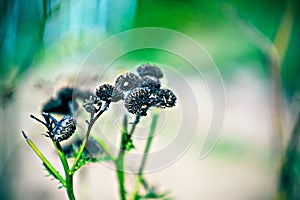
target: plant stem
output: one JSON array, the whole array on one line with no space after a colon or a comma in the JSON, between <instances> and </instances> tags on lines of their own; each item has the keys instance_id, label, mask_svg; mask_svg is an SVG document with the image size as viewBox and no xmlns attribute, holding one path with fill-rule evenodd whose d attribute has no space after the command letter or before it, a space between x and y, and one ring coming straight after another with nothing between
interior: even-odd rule
<instances>
[{"instance_id":1,"label":"plant stem","mask_svg":"<svg viewBox=\"0 0 300 200\"><path fill-rule=\"evenodd\" d=\"M75 200L75 198L73 188L73 174L69 174L66 178L67 188L66 186L67 193L69 200Z\"/></svg>"},{"instance_id":2,"label":"plant stem","mask_svg":"<svg viewBox=\"0 0 300 200\"><path fill-rule=\"evenodd\" d=\"M103 151L109 158L110 159L113 161L115 161L116 158L111 154L109 149L104 140L94 135L95 136L91 136L92 138L93 139L100 145Z\"/></svg>"},{"instance_id":3,"label":"plant stem","mask_svg":"<svg viewBox=\"0 0 300 200\"><path fill-rule=\"evenodd\" d=\"M80 147L79 151L77 155L70 171L71 174L75 174L73 173L77 170L77 166L79 162L84 151L85 146L87 141L90 134L91 129L93 125L92 123L89 123L86 135Z\"/></svg>"},{"instance_id":4,"label":"plant stem","mask_svg":"<svg viewBox=\"0 0 300 200\"><path fill-rule=\"evenodd\" d=\"M119 187L119 195L121 200L126 200L126 192L125 186L124 167L125 149L126 148L122 145L125 143L125 138L127 138L123 136L128 134L128 124L127 115L124 115L122 131L121 136L120 148L117 159L115 161L116 170Z\"/></svg>"},{"instance_id":5,"label":"plant stem","mask_svg":"<svg viewBox=\"0 0 300 200\"><path fill-rule=\"evenodd\" d=\"M124 150L121 150L118 156L118 158L116 162L117 174L118 181L119 185L119 191L120 199L122 200L126 200L126 192L125 185L124 168L124 160L125 154Z\"/></svg>"},{"instance_id":6,"label":"plant stem","mask_svg":"<svg viewBox=\"0 0 300 200\"><path fill-rule=\"evenodd\" d=\"M150 147L152 143L154 134L158 119L158 114L154 114L152 119L151 128L150 126L149 136L147 140L146 146L144 152L142 161L139 171L140 175L142 173L145 167L146 162L148 153L149 153Z\"/></svg>"},{"instance_id":7,"label":"plant stem","mask_svg":"<svg viewBox=\"0 0 300 200\"><path fill-rule=\"evenodd\" d=\"M153 139L153 134L154 136L156 126L157 124L158 119L158 115L156 112L153 116L151 125L148 138L147 141L144 151L143 157L142 160L136 180L133 195L132 193L132 198L133 200L137 200L139 196L138 197L139 187L142 182L143 184L143 172L146 164L147 156L149 152Z\"/></svg>"},{"instance_id":8,"label":"plant stem","mask_svg":"<svg viewBox=\"0 0 300 200\"><path fill-rule=\"evenodd\" d=\"M65 155L62 150L62 148L59 142L57 142L53 141L54 146L59 156L64 169L65 174L66 188L68 196L70 200L75 200L75 198L73 188L73 174L71 173L70 172L69 166Z\"/></svg>"},{"instance_id":9,"label":"plant stem","mask_svg":"<svg viewBox=\"0 0 300 200\"><path fill-rule=\"evenodd\" d=\"M84 139L80 147L79 151L77 155L70 171L70 174L75 174L73 173L77 170L77 166L79 162L84 151L85 146L89 137L91 130L94 124L97 120L102 114L104 112L108 109L110 102L105 102L104 106L103 107L97 114L94 118L94 116L95 115L91 114L90 121L88 123L88 127L85 138Z\"/></svg>"},{"instance_id":10,"label":"plant stem","mask_svg":"<svg viewBox=\"0 0 300 200\"><path fill-rule=\"evenodd\" d=\"M280 174L279 185L279 190L278 199L293 199L298 194L294 192L297 184L298 180L296 173L297 173L295 169L297 168L297 151L299 143L300 135L300 113L299 111L297 119L295 124L290 138L287 147L282 166Z\"/></svg>"},{"instance_id":11,"label":"plant stem","mask_svg":"<svg viewBox=\"0 0 300 200\"><path fill-rule=\"evenodd\" d=\"M139 115L137 115L135 121L134 121L130 131L129 134L130 138L132 136L135 130L136 126L137 125L139 121L141 116Z\"/></svg>"},{"instance_id":12,"label":"plant stem","mask_svg":"<svg viewBox=\"0 0 300 200\"><path fill-rule=\"evenodd\" d=\"M64 169L66 175L68 175L69 171L69 166L66 158L63 152L62 151L61 144L60 146L59 142L57 142L53 141L54 146L58 154Z\"/></svg>"}]
</instances>

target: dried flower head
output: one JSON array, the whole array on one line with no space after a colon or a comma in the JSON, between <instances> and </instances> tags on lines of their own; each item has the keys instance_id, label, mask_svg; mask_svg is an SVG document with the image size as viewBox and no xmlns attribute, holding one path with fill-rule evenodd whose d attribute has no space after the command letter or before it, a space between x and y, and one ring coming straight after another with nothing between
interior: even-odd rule
<instances>
[{"instance_id":1,"label":"dried flower head","mask_svg":"<svg viewBox=\"0 0 300 200\"><path fill-rule=\"evenodd\" d=\"M147 114L146 112L151 105L150 104L150 100L149 98L150 94L151 94L149 89L145 88L135 88L129 93L125 100L125 106L126 108L130 113L142 116L146 116Z\"/></svg>"},{"instance_id":2,"label":"dried flower head","mask_svg":"<svg viewBox=\"0 0 300 200\"><path fill-rule=\"evenodd\" d=\"M73 117L67 116L66 116L62 118L53 129L52 134L50 134L50 138L55 141L59 142L67 139L75 132L76 128L76 121Z\"/></svg>"},{"instance_id":3,"label":"dried flower head","mask_svg":"<svg viewBox=\"0 0 300 200\"><path fill-rule=\"evenodd\" d=\"M115 84L116 87L122 89L120 90L127 91L133 89L140 85L142 82L141 78L138 76L132 73L126 73L121 75L116 79Z\"/></svg>"},{"instance_id":4,"label":"dried flower head","mask_svg":"<svg viewBox=\"0 0 300 200\"><path fill-rule=\"evenodd\" d=\"M96 113L101 108L102 104L101 100L96 96L90 96L90 98L85 100L85 104L84 102L83 106L88 113Z\"/></svg>"},{"instance_id":5,"label":"dried flower head","mask_svg":"<svg viewBox=\"0 0 300 200\"><path fill-rule=\"evenodd\" d=\"M149 64L142 64L144 65L140 65L137 69L137 73L141 76L143 77L144 76L151 76L157 78L162 78L163 76L163 74L161 70L156 66Z\"/></svg>"},{"instance_id":6,"label":"dried flower head","mask_svg":"<svg viewBox=\"0 0 300 200\"><path fill-rule=\"evenodd\" d=\"M159 79L156 78L151 76L144 76L142 79L143 81L141 85L141 87L146 87L150 89L151 91L152 92L153 92L160 88L161 87L161 83L160 83Z\"/></svg>"},{"instance_id":7,"label":"dried flower head","mask_svg":"<svg viewBox=\"0 0 300 200\"><path fill-rule=\"evenodd\" d=\"M51 138L53 141L58 142L68 139L75 131L76 129L76 121L73 117L69 116L65 116L59 121L58 121L49 113L47 113L43 112L42 115L44 117L45 121L43 121L32 115L29 116L42 124L48 129L47 133L48 135L47 136Z\"/></svg>"},{"instance_id":8,"label":"dried flower head","mask_svg":"<svg viewBox=\"0 0 300 200\"><path fill-rule=\"evenodd\" d=\"M173 92L169 89L159 89L161 90L156 90L158 91L153 94L154 98L151 98L152 105L158 107L163 108L167 107L171 107L175 106L175 105L177 98Z\"/></svg>"},{"instance_id":9,"label":"dried flower head","mask_svg":"<svg viewBox=\"0 0 300 200\"><path fill-rule=\"evenodd\" d=\"M100 88L96 89L96 96L100 98L102 100L108 102L116 102L124 98L124 96L123 92L119 89L109 84L104 84L100 86L98 87Z\"/></svg>"}]
</instances>

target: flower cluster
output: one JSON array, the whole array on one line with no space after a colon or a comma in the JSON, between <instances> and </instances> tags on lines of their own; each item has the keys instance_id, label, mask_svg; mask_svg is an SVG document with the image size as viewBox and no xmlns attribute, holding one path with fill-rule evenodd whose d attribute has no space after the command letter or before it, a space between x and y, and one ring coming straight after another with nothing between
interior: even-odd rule
<instances>
[{"instance_id":1,"label":"flower cluster","mask_svg":"<svg viewBox=\"0 0 300 200\"><path fill-rule=\"evenodd\" d=\"M161 86L160 80L163 76L162 71L156 66L149 64L140 65L137 69L137 74L129 72L122 74L115 79L114 85L106 84L101 85L96 91L96 97L101 100L107 102L116 102L124 99L124 105L127 110L131 113L140 116L146 116L147 112L150 107L155 107L162 108L171 107L175 106L176 100L177 99L175 95L171 90L167 89L162 89ZM87 106L96 103L92 102L90 103L85 103L84 107L88 112L92 112L96 109Z\"/></svg>"},{"instance_id":2,"label":"flower cluster","mask_svg":"<svg viewBox=\"0 0 300 200\"><path fill-rule=\"evenodd\" d=\"M151 107L155 107L162 108L171 107L175 106L176 100L177 99L174 93L170 90L161 88L160 78L162 78L163 74L161 70L156 66L149 64L145 64L137 67L137 72L141 80L142 80L140 85L131 90L125 99L125 107L130 113L142 116L147 116L147 110Z\"/></svg>"},{"instance_id":3,"label":"flower cluster","mask_svg":"<svg viewBox=\"0 0 300 200\"><path fill-rule=\"evenodd\" d=\"M137 74L129 72L119 75L113 84L108 84L106 83L99 86L93 94L89 92L85 92L72 88L64 88L60 90L56 98L50 99L43 107L43 112L42 114L45 120L45 122L33 116L30 116L45 125L48 130L46 135L56 142L60 142L67 139L75 132L76 126L76 120L71 116L65 116L59 121L54 118L50 113L55 113L72 115L73 109L78 107L76 100L72 98L84 98L85 102L83 104L84 109L93 116L97 114L98 117L108 108L111 102L123 101L124 105L128 112L134 114L139 117L142 116L146 116L150 107L165 108L175 106L176 100L177 99L174 93L169 89L161 88L161 84L160 80L163 76L162 71L156 66L149 64L144 64L137 67ZM69 107L73 104L72 108Z\"/></svg>"},{"instance_id":4,"label":"flower cluster","mask_svg":"<svg viewBox=\"0 0 300 200\"><path fill-rule=\"evenodd\" d=\"M69 199L75 199L73 185L73 175L83 166L89 162L109 162L113 164L118 179L120 199L127 199L124 170L125 171L125 154L135 147L133 141L133 135L140 118L147 115L147 111L152 107L161 108L166 108L175 106L177 98L171 89L162 88L160 79L164 76L162 72L158 67L151 64L145 64L137 67L136 73L129 72L119 75L116 79L113 84L106 83L99 86L94 93L87 91L83 91L76 88L68 87L60 89L56 96L48 100L42 107L42 120L32 115L29 116L45 126L47 130L44 135L51 139L57 153L64 168L65 176L61 176L59 171L51 164L23 130L22 134L28 144L31 148L41 160L47 172L61 183L62 187L66 188ZM123 123L120 140L120 148L116 157L102 138L95 137L91 137L92 129L97 121L113 102L121 102L128 112L135 115L135 122L129 123L127 114L124 115ZM165 198L167 194L162 194L158 193L151 187L145 181L143 176L137 176L133 193L132 199L149 198ZM86 119L87 127L84 139L78 137L67 143L62 146L60 142L67 140L74 134L76 130L77 122L74 117L80 114L78 101L82 101L82 106L89 115L89 120ZM149 135L144 152L143 162L149 151L157 123L158 115L156 112L152 118ZM139 175L143 175L144 165L144 161L139 168ZM139 188L144 182L146 186L143 189L143 193L140 193ZM74 162L69 166L68 158L74 158ZM52 113L61 115L60 119L53 117Z\"/></svg>"}]
</instances>

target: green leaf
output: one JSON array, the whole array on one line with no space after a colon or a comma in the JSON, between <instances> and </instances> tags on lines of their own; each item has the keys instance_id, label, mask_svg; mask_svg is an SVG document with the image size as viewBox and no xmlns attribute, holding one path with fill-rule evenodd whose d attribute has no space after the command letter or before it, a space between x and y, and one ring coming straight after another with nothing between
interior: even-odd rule
<instances>
[{"instance_id":1,"label":"green leaf","mask_svg":"<svg viewBox=\"0 0 300 200\"><path fill-rule=\"evenodd\" d=\"M85 155L86 154L82 154L80 159L76 167L75 166L75 171L79 170L80 168L84 166L87 162L86 159L87 159Z\"/></svg>"},{"instance_id":2,"label":"green leaf","mask_svg":"<svg viewBox=\"0 0 300 200\"><path fill-rule=\"evenodd\" d=\"M63 187L65 186L61 185L57 188L60 189L65 188Z\"/></svg>"},{"instance_id":3,"label":"green leaf","mask_svg":"<svg viewBox=\"0 0 300 200\"><path fill-rule=\"evenodd\" d=\"M27 143L30 147L41 160L43 163L43 164L47 170L52 176L58 180L65 186L66 184L65 180L62 177L58 172L53 166L45 157L32 141L28 138L26 134L22 131L23 136L25 139Z\"/></svg>"},{"instance_id":4,"label":"green leaf","mask_svg":"<svg viewBox=\"0 0 300 200\"><path fill-rule=\"evenodd\" d=\"M159 199L170 200L172 199L169 195L171 194L168 192L157 192L155 188L152 188L146 195L142 196L141 200L142 199Z\"/></svg>"},{"instance_id":5,"label":"green leaf","mask_svg":"<svg viewBox=\"0 0 300 200\"><path fill-rule=\"evenodd\" d=\"M109 157L105 155L101 155L98 157L87 157L87 162L91 163L104 162L108 162L113 160Z\"/></svg>"},{"instance_id":6,"label":"green leaf","mask_svg":"<svg viewBox=\"0 0 300 200\"><path fill-rule=\"evenodd\" d=\"M124 150L128 152L134 148L136 147L133 145L133 141L130 135L126 133L123 133L122 135L123 139L122 137L122 142L121 146L122 150Z\"/></svg>"},{"instance_id":7,"label":"green leaf","mask_svg":"<svg viewBox=\"0 0 300 200\"><path fill-rule=\"evenodd\" d=\"M46 166L44 162L43 164L44 168L47 173L47 176L54 177L55 179L55 173L54 175L53 171L50 170L47 166L47 164Z\"/></svg>"}]
</instances>

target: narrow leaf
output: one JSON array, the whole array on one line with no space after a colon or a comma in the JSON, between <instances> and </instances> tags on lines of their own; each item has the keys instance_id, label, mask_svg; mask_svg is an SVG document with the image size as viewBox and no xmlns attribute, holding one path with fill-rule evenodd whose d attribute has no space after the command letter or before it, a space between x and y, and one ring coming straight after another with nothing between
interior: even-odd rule
<instances>
[{"instance_id":1,"label":"narrow leaf","mask_svg":"<svg viewBox=\"0 0 300 200\"><path fill-rule=\"evenodd\" d=\"M41 160L45 166L48 171L65 186L66 185L65 181L58 172L53 166L45 157L32 141L30 140L24 132L23 130L22 133L26 141L30 147Z\"/></svg>"}]
</instances>

